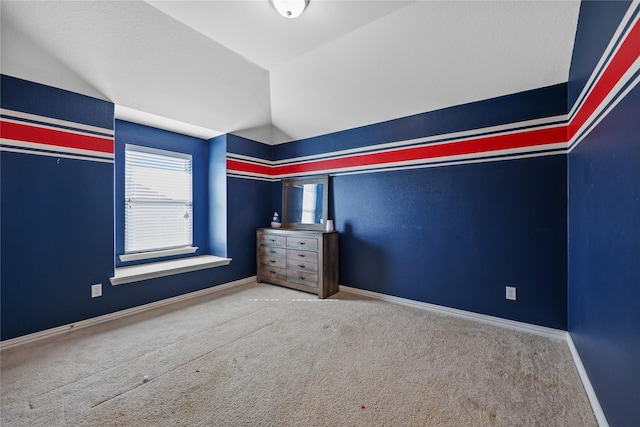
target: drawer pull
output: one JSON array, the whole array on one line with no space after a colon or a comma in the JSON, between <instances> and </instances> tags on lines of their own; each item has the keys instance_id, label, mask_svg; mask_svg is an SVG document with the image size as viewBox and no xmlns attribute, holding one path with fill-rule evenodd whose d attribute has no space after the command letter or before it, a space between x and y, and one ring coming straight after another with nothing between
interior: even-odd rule
<instances>
[{"instance_id":1,"label":"drawer pull","mask_svg":"<svg viewBox=\"0 0 640 427\"><path fill-rule=\"evenodd\" d=\"M300 276L299 279L302 280L306 280L304 276Z\"/></svg>"},{"instance_id":2,"label":"drawer pull","mask_svg":"<svg viewBox=\"0 0 640 427\"><path fill-rule=\"evenodd\" d=\"M277 252L274 250L270 250L269 253L274 254Z\"/></svg>"},{"instance_id":3,"label":"drawer pull","mask_svg":"<svg viewBox=\"0 0 640 427\"><path fill-rule=\"evenodd\" d=\"M269 239L270 242L274 242L277 240L273 239Z\"/></svg>"},{"instance_id":4,"label":"drawer pull","mask_svg":"<svg viewBox=\"0 0 640 427\"><path fill-rule=\"evenodd\" d=\"M298 265L299 268L305 268L305 265Z\"/></svg>"},{"instance_id":5,"label":"drawer pull","mask_svg":"<svg viewBox=\"0 0 640 427\"><path fill-rule=\"evenodd\" d=\"M272 263L276 263L276 260L269 260L271 264Z\"/></svg>"},{"instance_id":6,"label":"drawer pull","mask_svg":"<svg viewBox=\"0 0 640 427\"><path fill-rule=\"evenodd\" d=\"M277 272L272 270L268 271L272 274L276 274Z\"/></svg>"},{"instance_id":7,"label":"drawer pull","mask_svg":"<svg viewBox=\"0 0 640 427\"><path fill-rule=\"evenodd\" d=\"M305 245L305 242L299 242L300 245Z\"/></svg>"},{"instance_id":8,"label":"drawer pull","mask_svg":"<svg viewBox=\"0 0 640 427\"><path fill-rule=\"evenodd\" d=\"M303 258L307 256L303 254L298 254L298 256Z\"/></svg>"}]
</instances>

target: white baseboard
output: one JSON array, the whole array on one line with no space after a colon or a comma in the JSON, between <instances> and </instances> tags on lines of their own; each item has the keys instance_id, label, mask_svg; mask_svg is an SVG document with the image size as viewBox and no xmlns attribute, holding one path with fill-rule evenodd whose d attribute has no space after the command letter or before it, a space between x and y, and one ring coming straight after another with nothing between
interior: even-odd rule
<instances>
[{"instance_id":1,"label":"white baseboard","mask_svg":"<svg viewBox=\"0 0 640 427\"><path fill-rule=\"evenodd\" d=\"M443 314L447 314L479 322L530 333L546 337L564 340L567 344L592 407L597 421L600 427L610 427L604 414L576 348L569 333L565 331L491 316L412 300L359 289L346 286L340 285L340 291L351 293L398 304Z\"/></svg>"},{"instance_id":2,"label":"white baseboard","mask_svg":"<svg viewBox=\"0 0 640 427\"><path fill-rule=\"evenodd\" d=\"M340 285L340 290L343 291L385 301L429 311L451 315L479 322L530 333L556 339L566 340L568 333L565 331L502 318L472 312L403 298L392 296L370 291Z\"/></svg>"},{"instance_id":3,"label":"white baseboard","mask_svg":"<svg viewBox=\"0 0 640 427\"><path fill-rule=\"evenodd\" d=\"M592 386L590 380L579 355L577 349L574 344L570 334L567 334L567 342L575 365L577 369L590 402L599 426L602 427L607 427L609 426L604 413L596 395L595 391Z\"/></svg>"},{"instance_id":4,"label":"white baseboard","mask_svg":"<svg viewBox=\"0 0 640 427\"><path fill-rule=\"evenodd\" d=\"M422 302L340 285L340 291L434 312L451 315L483 323L530 333L550 338L561 339L566 341L598 423L600 427L608 427L609 425L575 346L569 333L565 331L462 310ZM200 297L235 287L255 282L256 276L247 278L166 299L89 319L0 342L0 351L54 336L150 310L182 301Z\"/></svg>"},{"instance_id":5,"label":"white baseboard","mask_svg":"<svg viewBox=\"0 0 640 427\"><path fill-rule=\"evenodd\" d=\"M256 276L250 277L177 296L123 310L92 318L69 324L22 336L0 342L0 351L20 345L37 341L46 338L66 333L98 324L110 321L164 306L191 299L196 298L253 282L256 280Z\"/></svg>"}]
</instances>

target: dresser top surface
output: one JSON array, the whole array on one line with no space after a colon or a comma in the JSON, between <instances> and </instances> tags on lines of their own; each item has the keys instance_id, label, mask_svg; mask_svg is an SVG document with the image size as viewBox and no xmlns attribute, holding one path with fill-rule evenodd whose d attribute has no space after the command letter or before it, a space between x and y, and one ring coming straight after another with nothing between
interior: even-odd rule
<instances>
[{"instance_id":1,"label":"dresser top surface","mask_svg":"<svg viewBox=\"0 0 640 427\"><path fill-rule=\"evenodd\" d=\"M297 229L277 228L261 228L257 230L267 233L271 234L292 235L311 235L316 236L326 234L338 233L336 231L304 230Z\"/></svg>"}]
</instances>

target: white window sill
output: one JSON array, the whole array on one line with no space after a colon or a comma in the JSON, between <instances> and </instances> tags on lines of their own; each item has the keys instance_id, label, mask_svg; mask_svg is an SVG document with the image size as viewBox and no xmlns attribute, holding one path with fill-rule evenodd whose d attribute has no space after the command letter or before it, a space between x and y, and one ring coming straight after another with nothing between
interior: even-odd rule
<instances>
[{"instance_id":1,"label":"white window sill","mask_svg":"<svg viewBox=\"0 0 640 427\"><path fill-rule=\"evenodd\" d=\"M180 248L164 250L145 252L129 254L124 254L120 255L120 260L123 262L139 260L155 258L171 256L178 255L189 254L193 253L197 251L198 247L189 246Z\"/></svg>"},{"instance_id":2,"label":"white window sill","mask_svg":"<svg viewBox=\"0 0 640 427\"><path fill-rule=\"evenodd\" d=\"M157 262L140 265L116 268L114 276L109 280L113 286L118 285L171 275L228 265L231 261L231 258L225 258L209 255L203 255L181 259Z\"/></svg>"}]
</instances>

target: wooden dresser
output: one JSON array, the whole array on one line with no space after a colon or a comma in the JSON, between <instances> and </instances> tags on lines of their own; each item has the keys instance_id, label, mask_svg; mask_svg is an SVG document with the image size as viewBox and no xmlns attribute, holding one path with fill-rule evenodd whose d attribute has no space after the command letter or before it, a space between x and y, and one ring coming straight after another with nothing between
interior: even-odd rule
<instances>
[{"instance_id":1,"label":"wooden dresser","mask_svg":"<svg viewBox=\"0 0 640 427\"><path fill-rule=\"evenodd\" d=\"M257 281L275 284L317 294L319 298L324 299L338 291L338 232L329 232L267 228L257 229Z\"/></svg>"}]
</instances>

